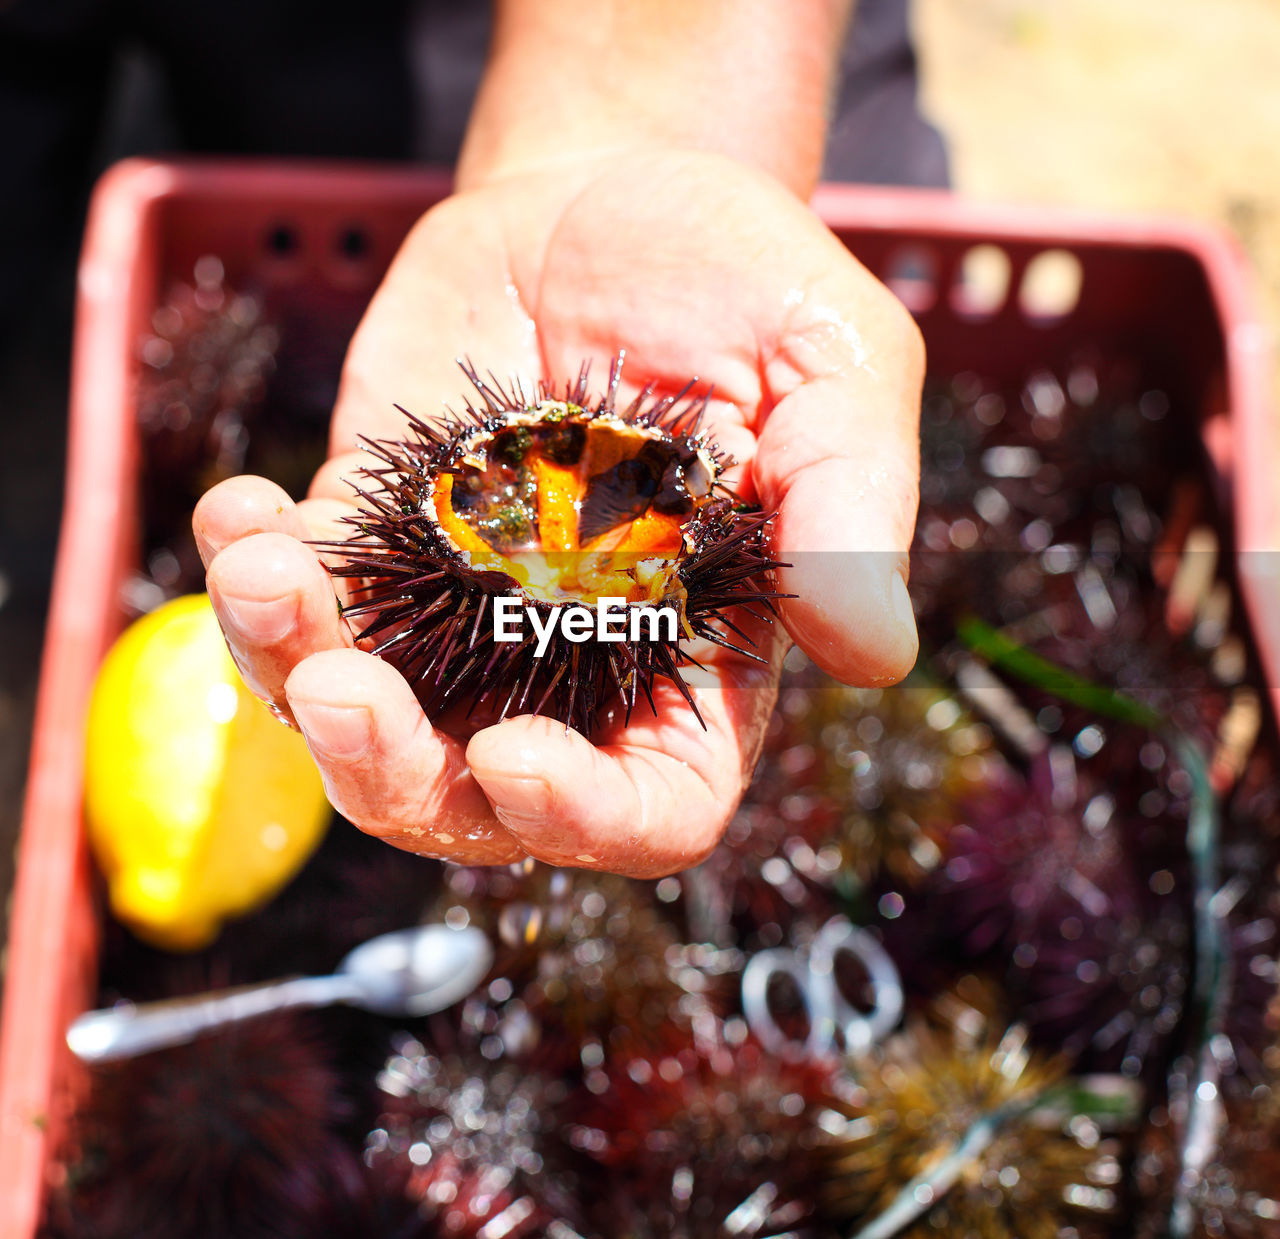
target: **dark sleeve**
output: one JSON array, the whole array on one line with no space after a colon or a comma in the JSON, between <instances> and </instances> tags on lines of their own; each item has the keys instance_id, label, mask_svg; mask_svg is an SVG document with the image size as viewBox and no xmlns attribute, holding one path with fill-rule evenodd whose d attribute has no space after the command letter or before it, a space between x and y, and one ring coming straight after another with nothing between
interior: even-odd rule
<instances>
[{"instance_id":1,"label":"dark sleeve","mask_svg":"<svg viewBox=\"0 0 1280 1239\"><path fill-rule=\"evenodd\" d=\"M414 106L407 35L410 0L125 0L135 36L162 65L178 131L185 150L207 153L397 160L411 155Z\"/></svg>"},{"instance_id":2,"label":"dark sleeve","mask_svg":"<svg viewBox=\"0 0 1280 1239\"><path fill-rule=\"evenodd\" d=\"M909 0L859 0L840 60L838 86L823 172L824 179L875 184L942 187L949 185L948 157L942 135L921 116L918 100L918 65L910 34Z\"/></svg>"},{"instance_id":3,"label":"dark sleeve","mask_svg":"<svg viewBox=\"0 0 1280 1239\"><path fill-rule=\"evenodd\" d=\"M4 337L31 297L33 286L47 271L76 228L88 188L92 152L98 138L113 50L106 29L105 5L97 0L16 0L0 7L0 339Z\"/></svg>"}]
</instances>

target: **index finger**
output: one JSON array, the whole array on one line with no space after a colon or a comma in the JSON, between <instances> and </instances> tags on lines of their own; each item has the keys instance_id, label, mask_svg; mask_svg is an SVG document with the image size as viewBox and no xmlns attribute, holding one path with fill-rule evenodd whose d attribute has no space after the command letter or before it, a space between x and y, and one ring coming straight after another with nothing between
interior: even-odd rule
<instances>
[{"instance_id":1,"label":"index finger","mask_svg":"<svg viewBox=\"0 0 1280 1239\"><path fill-rule=\"evenodd\" d=\"M781 607L788 630L816 663L843 681L866 684L896 683L912 668L919 647L907 586L908 560L918 500L918 415L924 352L918 331L902 305L845 255L828 280L793 307L764 373L773 403L762 423L752 476L764 506L777 509L776 538L778 557L791 563L779 573L783 592L797 595Z\"/></svg>"}]
</instances>

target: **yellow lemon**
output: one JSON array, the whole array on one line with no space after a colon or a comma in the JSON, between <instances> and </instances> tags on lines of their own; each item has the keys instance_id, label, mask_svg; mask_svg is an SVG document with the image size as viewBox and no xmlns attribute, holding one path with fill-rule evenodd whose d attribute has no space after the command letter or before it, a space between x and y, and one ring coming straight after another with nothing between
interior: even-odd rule
<instances>
[{"instance_id":1,"label":"yellow lemon","mask_svg":"<svg viewBox=\"0 0 1280 1239\"><path fill-rule=\"evenodd\" d=\"M171 950L197 949L215 938L224 919L246 912L266 901L296 872L320 840L330 816L321 781L302 738L282 725L243 685L206 594L178 598L132 624L109 650L98 675L89 711L86 757L86 817L91 843L108 881L113 912L143 938Z\"/></svg>"}]
</instances>

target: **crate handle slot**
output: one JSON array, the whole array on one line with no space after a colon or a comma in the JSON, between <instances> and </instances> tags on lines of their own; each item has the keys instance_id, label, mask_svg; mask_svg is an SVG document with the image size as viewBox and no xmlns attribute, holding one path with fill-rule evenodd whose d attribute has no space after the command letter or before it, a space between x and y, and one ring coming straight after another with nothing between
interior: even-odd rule
<instances>
[{"instance_id":1,"label":"crate handle slot","mask_svg":"<svg viewBox=\"0 0 1280 1239\"><path fill-rule=\"evenodd\" d=\"M373 254L374 245L368 229L358 223L348 223L340 229L335 238L334 250L338 258L344 262L352 264L361 264L367 262Z\"/></svg>"},{"instance_id":2,"label":"crate handle slot","mask_svg":"<svg viewBox=\"0 0 1280 1239\"><path fill-rule=\"evenodd\" d=\"M963 254L950 289L950 305L958 317L974 321L984 320L997 314L1006 303L1011 285L1012 265L1008 252L1001 246L987 243L972 246Z\"/></svg>"},{"instance_id":3,"label":"crate handle slot","mask_svg":"<svg viewBox=\"0 0 1280 1239\"><path fill-rule=\"evenodd\" d=\"M1034 322L1044 324L1056 323L1065 319L1079 303L1083 276L1082 266L1078 257L1068 250L1056 248L1044 250L1032 257L1027 264L1019 285L1018 300L1023 313Z\"/></svg>"},{"instance_id":4,"label":"crate handle slot","mask_svg":"<svg viewBox=\"0 0 1280 1239\"><path fill-rule=\"evenodd\" d=\"M938 298L938 256L932 247L912 243L894 249L888 257L882 277L885 284L914 315L924 313L934 306Z\"/></svg>"},{"instance_id":5,"label":"crate handle slot","mask_svg":"<svg viewBox=\"0 0 1280 1239\"><path fill-rule=\"evenodd\" d=\"M269 227L264 236L263 243L265 251L274 259L285 260L298 257L302 249L300 235L295 225L280 220Z\"/></svg>"}]
</instances>

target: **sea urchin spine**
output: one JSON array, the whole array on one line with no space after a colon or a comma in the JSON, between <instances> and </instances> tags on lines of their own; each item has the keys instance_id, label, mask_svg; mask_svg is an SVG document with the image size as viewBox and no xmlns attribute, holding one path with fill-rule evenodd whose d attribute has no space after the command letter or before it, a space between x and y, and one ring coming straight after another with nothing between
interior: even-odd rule
<instances>
[{"instance_id":1,"label":"sea urchin spine","mask_svg":"<svg viewBox=\"0 0 1280 1239\"><path fill-rule=\"evenodd\" d=\"M770 516L748 508L721 481L730 462L700 428L710 393L656 396L651 383L622 411L615 406L623 357L614 358L605 394L588 403L588 366L559 395L542 383L531 400L517 379L504 386L463 364L480 401L431 424L409 414L407 439L363 441L380 464L364 470L351 539L318 545L340 559L328 570L353 582L345 616L364 623L360 638L404 674L433 718L460 704L502 717L519 712L545 713L588 735L601 711L617 698L629 717L641 695L653 706L656 679L671 680L696 713L696 703L679 669L695 661L681 643L697 637L755 659L754 642L729 613L740 606L767 621L778 596L768 586Z\"/></svg>"}]
</instances>

